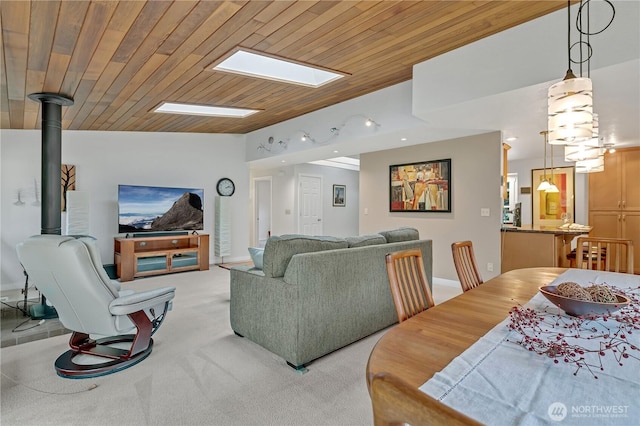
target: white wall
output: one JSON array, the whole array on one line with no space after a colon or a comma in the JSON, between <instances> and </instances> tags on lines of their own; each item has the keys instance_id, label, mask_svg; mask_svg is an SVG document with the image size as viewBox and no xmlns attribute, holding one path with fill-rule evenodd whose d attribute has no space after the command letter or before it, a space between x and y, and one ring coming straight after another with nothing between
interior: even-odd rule
<instances>
[{"instance_id":1,"label":"white wall","mask_svg":"<svg viewBox=\"0 0 640 426\"><path fill-rule=\"evenodd\" d=\"M305 174L318 175L322 176L323 210L323 234L338 237L344 237L358 235L359 225L358 215L359 209L359 173L355 171L326 166L322 166L310 164L301 164L296 167L296 174ZM334 184L342 185L346 185L346 198L344 207L334 207L332 199Z\"/></svg>"},{"instance_id":2,"label":"white wall","mask_svg":"<svg viewBox=\"0 0 640 426\"><path fill-rule=\"evenodd\" d=\"M358 235L359 187L359 173L355 171L326 166L322 166L304 163L297 165L265 170L254 170L250 173L252 178L271 176L272 180L272 235L298 233L298 216L297 183L299 174L308 174L322 177L323 209L323 234L340 237ZM333 207L332 202L333 184L346 185L346 200L345 207Z\"/></svg>"},{"instance_id":3,"label":"white wall","mask_svg":"<svg viewBox=\"0 0 640 426\"><path fill-rule=\"evenodd\" d=\"M90 233L97 238L103 263L113 263L113 237L117 235L117 184L189 187L204 188L205 232L211 235L210 261L215 262L213 255L213 238L215 183L223 176L231 178L236 183L236 193L233 197L232 254L225 261L249 258L246 249L249 243L248 213L249 170L245 160L244 135L231 135L81 131L62 131L62 163L77 166L77 190L90 192ZM40 207L34 206L34 180L39 187L41 179L41 131L32 131L3 129L0 133L1 188L0 249L0 289L5 290L24 286L24 276L15 252L15 245L28 236L40 233ZM15 206L18 190L23 190L23 206Z\"/></svg>"},{"instance_id":4,"label":"white wall","mask_svg":"<svg viewBox=\"0 0 640 426\"><path fill-rule=\"evenodd\" d=\"M271 218L272 222L271 231L271 235L293 234L297 232L297 223L295 220L295 191L296 185L295 166L287 166L276 169L268 170L251 170L251 179L263 177L271 176L272 185L271 192L272 197ZM250 198L253 204L255 188L252 187ZM256 221L253 216L250 226ZM253 229L251 229L252 241L253 239Z\"/></svg>"},{"instance_id":5,"label":"white wall","mask_svg":"<svg viewBox=\"0 0 640 426\"><path fill-rule=\"evenodd\" d=\"M458 280L452 260L451 242L471 239L482 277L486 280L499 274L500 268L500 238L501 216L500 174L501 164L501 136L498 131L486 134L364 154L360 155L360 233L364 234L405 226L415 227L419 230L421 238L433 240L433 275L440 278ZM452 213L421 213L417 212L389 213L389 165L441 159L451 158ZM490 217L480 217L480 208L490 208ZM493 272L486 270L487 263L493 263ZM364 214L364 209L368 209L368 214Z\"/></svg>"}]
</instances>

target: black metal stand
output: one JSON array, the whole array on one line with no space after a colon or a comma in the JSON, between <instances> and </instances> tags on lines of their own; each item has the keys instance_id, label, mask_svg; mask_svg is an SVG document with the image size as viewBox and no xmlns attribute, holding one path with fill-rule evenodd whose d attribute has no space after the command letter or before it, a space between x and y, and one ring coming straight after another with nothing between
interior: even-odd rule
<instances>
[{"instance_id":1,"label":"black metal stand","mask_svg":"<svg viewBox=\"0 0 640 426\"><path fill-rule=\"evenodd\" d=\"M29 289L28 281L29 277L27 273L23 267L23 272L25 276L25 287L23 292L24 296L24 303L23 316L30 316L34 320L47 319L58 318L58 314L54 307L46 305L46 299L42 294L41 299L41 305L34 305L30 307L27 307L28 299L28 287Z\"/></svg>"},{"instance_id":2,"label":"black metal stand","mask_svg":"<svg viewBox=\"0 0 640 426\"><path fill-rule=\"evenodd\" d=\"M31 306L28 311L30 316L32 320L49 319L58 318L57 312L55 308L46 304L46 299L43 295L41 298L41 304Z\"/></svg>"},{"instance_id":3,"label":"black metal stand","mask_svg":"<svg viewBox=\"0 0 640 426\"><path fill-rule=\"evenodd\" d=\"M25 285L23 293L24 297L24 303L22 311L23 312L23 316L28 316L27 306L28 300L28 276L27 272L26 272L23 267L23 273L25 276Z\"/></svg>"}]
</instances>

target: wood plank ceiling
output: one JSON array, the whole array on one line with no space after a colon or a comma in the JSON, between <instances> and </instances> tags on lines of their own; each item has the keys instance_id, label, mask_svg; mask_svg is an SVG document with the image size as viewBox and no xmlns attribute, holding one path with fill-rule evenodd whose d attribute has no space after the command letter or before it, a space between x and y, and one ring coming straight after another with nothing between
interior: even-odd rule
<instances>
[{"instance_id":1,"label":"wood plank ceiling","mask_svg":"<svg viewBox=\"0 0 640 426\"><path fill-rule=\"evenodd\" d=\"M35 129L40 127L40 104L27 98L29 93L54 92L73 98L75 105L63 108L63 129L88 130L225 133L246 133L411 79L413 65L469 43L565 7L566 1L195 1L47 1L1 0L1 10L1 128ZM318 89L207 70L207 66L239 46L350 74ZM163 101L260 109L259 113L243 119L198 117L150 112ZM474 68L470 63L469 72L471 78Z\"/></svg>"}]
</instances>

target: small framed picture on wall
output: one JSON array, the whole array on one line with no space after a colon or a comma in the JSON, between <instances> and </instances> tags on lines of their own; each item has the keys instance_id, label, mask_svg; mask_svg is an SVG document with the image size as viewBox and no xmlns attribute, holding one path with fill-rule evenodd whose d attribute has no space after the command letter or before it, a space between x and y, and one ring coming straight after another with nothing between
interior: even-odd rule
<instances>
[{"instance_id":1,"label":"small framed picture on wall","mask_svg":"<svg viewBox=\"0 0 640 426\"><path fill-rule=\"evenodd\" d=\"M344 185L338 185L334 184L333 187L333 206L338 207L345 207L346 205L346 186Z\"/></svg>"}]
</instances>

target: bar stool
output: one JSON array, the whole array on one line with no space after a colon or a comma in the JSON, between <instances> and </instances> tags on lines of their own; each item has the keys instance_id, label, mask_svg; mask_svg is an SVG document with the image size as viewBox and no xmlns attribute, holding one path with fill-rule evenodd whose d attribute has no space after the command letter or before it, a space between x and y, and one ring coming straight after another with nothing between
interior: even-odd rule
<instances>
[{"instance_id":1,"label":"bar stool","mask_svg":"<svg viewBox=\"0 0 640 426\"><path fill-rule=\"evenodd\" d=\"M628 239L595 237L579 237L577 241L576 254L576 267L583 269L590 269L606 271L634 273L633 241Z\"/></svg>"},{"instance_id":2,"label":"bar stool","mask_svg":"<svg viewBox=\"0 0 640 426\"><path fill-rule=\"evenodd\" d=\"M596 257L596 253L597 247L591 247L591 256L589 256L586 252L583 255L583 261L587 261L591 257L593 266L592 270L593 269L597 269L596 266L597 266L595 261ZM570 264L570 268L577 268L576 255L576 249L574 249L566 255L566 257ZM600 252L600 260L603 266L605 265L606 261L606 247L603 247Z\"/></svg>"}]
</instances>

